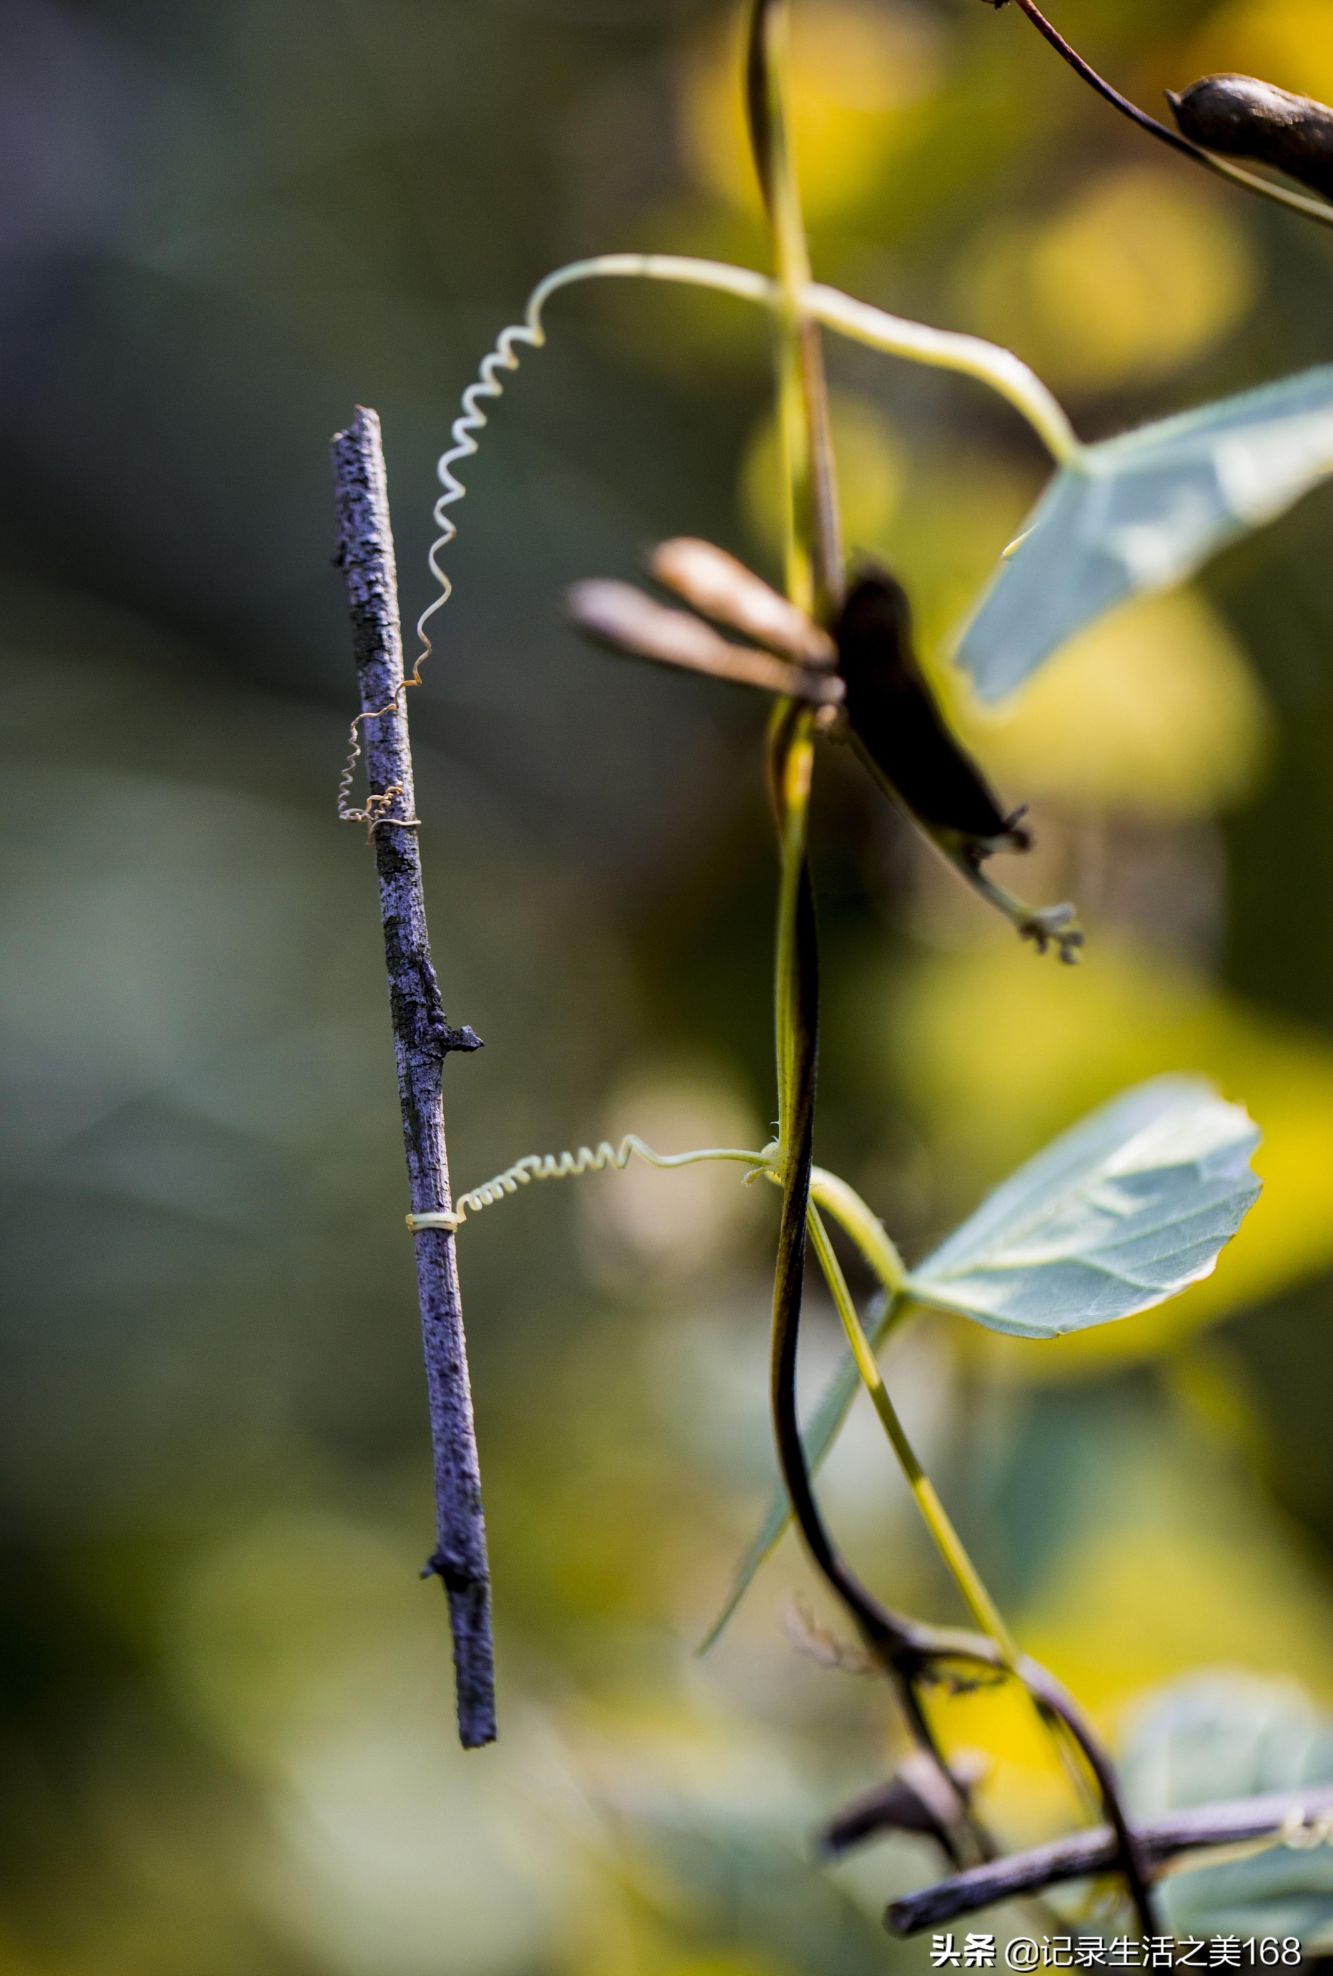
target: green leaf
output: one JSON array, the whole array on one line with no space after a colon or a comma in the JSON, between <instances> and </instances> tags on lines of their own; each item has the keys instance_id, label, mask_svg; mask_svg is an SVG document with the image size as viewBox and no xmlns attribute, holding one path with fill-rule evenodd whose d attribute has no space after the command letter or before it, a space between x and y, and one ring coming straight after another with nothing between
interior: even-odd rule
<instances>
[{"instance_id":1,"label":"green leaf","mask_svg":"<svg viewBox=\"0 0 1333 1976\"><path fill-rule=\"evenodd\" d=\"M1183 1809L1333 1783L1333 1726L1295 1685L1236 1674L1193 1675L1161 1691L1137 1717L1121 1754L1121 1780L1132 1817L1145 1820ZM1248 1859L1225 1860L1172 1874L1158 1891L1172 1932L1195 1936L1298 1937L1308 1954L1333 1948L1333 1847L1297 1851L1280 1845Z\"/></svg>"},{"instance_id":2,"label":"green leaf","mask_svg":"<svg viewBox=\"0 0 1333 1976\"><path fill-rule=\"evenodd\" d=\"M722 1635L762 1564L776 1547L791 1521L791 1511L784 1485L778 1480L759 1529L738 1563L726 1601L698 1647L699 1654L706 1654ZM859 1376L851 1351L847 1349L803 1432L801 1441L810 1474L816 1473L834 1442L858 1389ZM899 1305L882 1293L871 1304L864 1327L873 1347L879 1346L899 1311Z\"/></svg>"},{"instance_id":3,"label":"green leaf","mask_svg":"<svg viewBox=\"0 0 1333 1976\"><path fill-rule=\"evenodd\" d=\"M1165 1077L1141 1085L1090 1115L1002 1184L970 1220L906 1280L905 1298L969 1316L989 1328L1026 1337L1049 1338L1149 1309L1207 1273L1261 1190L1247 1163L1260 1135L1242 1109L1226 1103L1200 1078ZM738 1564L727 1600L699 1648L703 1654L715 1644L791 1519L785 1491L778 1483L758 1532ZM818 1471L840 1429L859 1385L855 1363L847 1351L802 1435L810 1473ZM876 1348L903 1307L880 1298L868 1313L865 1330Z\"/></svg>"},{"instance_id":4,"label":"green leaf","mask_svg":"<svg viewBox=\"0 0 1333 1976\"><path fill-rule=\"evenodd\" d=\"M1181 583L1227 543L1277 517L1333 470L1333 366L1324 366L1089 448L1056 474L964 632L958 656L984 701L1002 700L1079 631L1135 595L1165 590Z\"/></svg>"},{"instance_id":5,"label":"green leaf","mask_svg":"<svg viewBox=\"0 0 1333 1976\"><path fill-rule=\"evenodd\" d=\"M1010 1335L1046 1339L1113 1321L1153 1307L1209 1272L1261 1189L1248 1164L1260 1134L1243 1110L1225 1102L1202 1079L1167 1077L1139 1086L1091 1114L1014 1174L907 1280L908 1295Z\"/></svg>"}]
</instances>

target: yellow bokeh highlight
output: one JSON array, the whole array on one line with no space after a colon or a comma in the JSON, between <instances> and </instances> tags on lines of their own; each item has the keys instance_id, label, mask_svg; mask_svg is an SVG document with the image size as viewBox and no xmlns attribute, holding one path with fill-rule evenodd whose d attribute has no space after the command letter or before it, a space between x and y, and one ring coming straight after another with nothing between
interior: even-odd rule
<instances>
[{"instance_id":1,"label":"yellow bokeh highlight","mask_svg":"<svg viewBox=\"0 0 1333 1976\"><path fill-rule=\"evenodd\" d=\"M1254 784L1266 757L1271 729L1269 710L1251 667L1223 622L1197 592L1181 591L1135 603L1080 636L999 715L959 708L960 726L1001 786L1021 787L1026 798L1053 799L1072 812L1102 814L1108 809L1167 820L1185 820L1211 813L1243 796Z\"/></svg>"},{"instance_id":2,"label":"yellow bokeh highlight","mask_svg":"<svg viewBox=\"0 0 1333 1976\"><path fill-rule=\"evenodd\" d=\"M806 213L817 220L847 210L873 190L879 175L901 147L909 125L906 114L930 98L940 71L940 37L932 22L919 8L888 4L855 4L843 3L793 11L789 101L792 132ZM701 185L712 194L752 208L757 198L739 82L739 37L732 28L711 35L687 70L681 112L686 157Z\"/></svg>"},{"instance_id":3,"label":"yellow bokeh highlight","mask_svg":"<svg viewBox=\"0 0 1333 1976\"><path fill-rule=\"evenodd\" d=\"M1236 0L1216 12L1187 45L1187 54L1179 86L1183 87L1203 74L1222 72L1253 74L1280 87L1333 102L1333 25L1327 0Z\"/></svg>"},{"instance_id":4,"label":"yellow bokeh highlight","mask_svg":"<svg viewBox=\"0 0 1333 1976\"><path fill-rule=\"evenodd\" d=\"M1068 1547L1066 1571L1046 1608L1027 1616L1023 1644L1046 1665L1054 1667L1092 1713L1107 1725L1153 1686L1220 1662L1256 1672L1293 1676L1325 1691L1333 1680L1328 1599L1294 1552L1273 1542L1273 1526L1225 1497L1231 1515L1211 1526L1199 1515L1181 1515L1177 1496L1165 1489L1158 1516L1117 1523Z\"/></svg>"},{"instance_id":5,"label":"yellow bokeh highlight","mask_svg":"<svg viewBox=\"0 0 1333 1976\"><path fill-rule=\"evenodd\" d=\"M834 391L829 407L845 540L852 550L884 540L899 512L908 470L906 451L892 423L873 401L852 393ZM775 420L767 415L756 427L744 451L739 473L739 500L744 519L755 539L772 555L781 555L784 521L783 473L779 435Z\"/></svg>"},{"instance_id":6,"label":"yellow bokeh highlight","mask_svg":"<svg viewBox=\"0 0 1333 1976\"><path fill-rule=\"evenodd\" d=\"M951 1760L984 1754L985 1767L975 1787L975 1804L983 1820L1004 1833L1013 1845L1036 1844L1079 1822L1086 1805L1025 1690L1010 1676L953 1694L945 1687L926 1695L927 1713L945 1751Z\"/></svg>"},{"instance_id":7,"label":"yellow bokeh highlight","mask_svg":"<svg viewBox=\"0 0 1333 1976\"><path fill-rule=\"evenodd\" d=\"M1264 1135L1254 1161L1265 1190L1211 1276L1155 1310L1050 1342L1001 1339L959 1319L962 1348L984 1355L988 1374L1022 1381L1074 1376L1157 1356L1223 1317L1311 1278L1333 1262L1333 1052L1313 1034L1272 1021L1160 956L1149 957L1097 935L1085 965L1073 970L1038 966L1029 951L988 948L921 964L894 1009L888 1047L924 1115L939 1171L975 1182L976 1198L1091 1108L1147 1077L1173 1071L1204 1073L1249 1110Z\"/></svg>"},{"instance_id":8,"label":"yellow bokeh highlight","mask_svg":"<svg viewBox=\"0 0 1333 1976\"><path fill-rule=\"evenodd\" d=\"M962 279L966 302L984 333L1015 350L1056 386L1102 391L1131 381L1137 388L1171 376L1216 345L1245 317L1256 297L1255 269L1240 222L1224 212L1207 188L1147 165L1108 172L1042 221L1015 221L983 233L966 259Z\"/></svg>"}]
</instances>

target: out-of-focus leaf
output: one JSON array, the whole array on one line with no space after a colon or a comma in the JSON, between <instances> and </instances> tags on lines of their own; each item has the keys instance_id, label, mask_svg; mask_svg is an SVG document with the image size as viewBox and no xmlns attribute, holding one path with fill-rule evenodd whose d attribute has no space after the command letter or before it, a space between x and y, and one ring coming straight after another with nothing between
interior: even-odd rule
<instances>
[{"instance_id":1,"label":"out-of-focus leaf","mask_svg":"<svg viewBox=\"0 0 1333 1976\"><path fill-rule=\"evenodd\" d=\"M792 1519L785 1487L778 1480L758 1532L738 1562L726 1601L699 1646L699 1654L707 1653L724 1632L756 1574L777 1545ZM802 1443L809 1472L816 1473L835 1440L856 1393L859 1379L855 1361L847 1348L802 1434ZM896 1311L882 1294L871 1306L864 1327L874 1346L880 1344Z\"/></svg>"},{"instance_id":2,"label":"out-of-focus leaf","mask_svg":"<svg viewBox=\"0 0 1333 1976\"><path fill-rule=\"evenodd\" d=\"M973 1216L909 1278L908 1291L921 1301L970 1317L988 1328L1017 1336L1046 1339L1123 1318L1152 1307L1209 1272L1261 1189L1248 1164L1260 1134L1243 1110L1225 1102L1200 1079L1162 1078L1123 1095L1066 1133L1002 1184Z\"/></svg>"},{"instance_id":3,"label":"out-of-focus leaf","mask_svg":"<svg viewBox=\"0 0 1333 1976\"><path fill-rule=\"evenodd\" d=\"M1275 518L1333 470L1333 366L1324 366L1086 449L1076 463L1059 470L1031 516L1019 545L999 569L963 636L958 658L983 699L996 702L1010 693L1078 631L1134 595L1164 590L1185 580L1227 543Z\"/></svg>"},{"instance_id":4,"label":"out-of-focus leaf","mask_svg":"<svg viewBox=\"0 0 1333 1976\"><path fill-rule=\"evenodd\" d=\"M1200 1805L1333 1782L1333 1724L1321 1717L1298 1686L1226 1673L1190 1677L1159 1693L1134 1722L1121 1758L1122 1781L1134 1816L1147 1818ZM1173 1932L1201 1936L1298 1937L1307 1954L1333 1947L1333 1850L1326 1845L1304 1852L1280 1845L1247 1859L1233 1859L1171 1875L1160 1890L1166 1918Z\"/></svg>"}]
</instances>

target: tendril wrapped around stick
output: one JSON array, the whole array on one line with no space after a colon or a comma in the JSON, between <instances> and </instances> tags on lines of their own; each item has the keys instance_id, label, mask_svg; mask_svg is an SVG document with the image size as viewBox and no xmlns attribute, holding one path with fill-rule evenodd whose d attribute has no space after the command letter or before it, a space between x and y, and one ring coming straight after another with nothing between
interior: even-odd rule
<instances>
[{"instance_id":1,"label":"tendril wrapped around stick","mask_svg":"<svg viewBox=\"0 0 1333 1976\"><path fill-rule=\"evenodd\" d=\"M422 668L432 651L431 622L452 594L452 582L440 560L459 532L450 511L468 492L457 470L479 452L480 435L490 421L485 404L500 399L524 349L540 350L546 343L544 313L549 300L561 290L591 280L632 279L700 288L777 311L783 299L778 284L758 271L689 256L621 252L570 263L544 278L531 293L522 320L504 328L481 361L477 378L462 392L462 407L451 427L451 444L436 464L441 490L433 511L437 534L429 553L429 566L439 589L417 621L418 650L411 671L391 702L358 715L352 722L335 805L340 820L367 823L372 833L382 820L416 824L416 818L392 818L388 813L399 790L386 790L357 807L352 799L365 722L382 719L397 707L406 688L422 684ZM1081 446L1059 403L1028 367L1008 351L970 335L937 329L896 316L812 281L802 292L811 317L860 344L931 367L969 376L990 386L1026 419L1057 463L1075 461Z\"/></svg>"}]
</instances>

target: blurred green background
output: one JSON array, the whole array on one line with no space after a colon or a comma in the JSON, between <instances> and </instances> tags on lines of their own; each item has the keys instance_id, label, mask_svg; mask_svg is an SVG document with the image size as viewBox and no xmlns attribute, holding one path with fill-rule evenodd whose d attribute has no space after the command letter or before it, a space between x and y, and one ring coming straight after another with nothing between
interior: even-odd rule
<instances>
[{"instance_id":1,"label":"blurred green background","mask_svg":"<svg viewBox=\"0 0 1333 1976\"><path fill-rule=\"evenodd\" d=\"M723 1170L613 1177L530 1193L466 1233L461 1253L496 1587L502 1742L487 1754L456 1749L444 1600L414 1574L432 1542L428 1447L373 875L362 835L332 816L353 680L333 548L327 437L360 400L384 417L407 616L424 605L434 461L476 362L543 272L572 255L632 247L764 258L739 135L734 7L674 0L11 1L0 36L4 370L6 1236L0 1973L29 1976L839 1976L928 1964L879 1930L881 1903L936 1870L910 1843L825 1872L807 1852L819 1819L887 1773L896 1733L882 1694L794 1652L781 1614L811 1580L790 1539L711 1658L693 1656L768 1487L765 1328L774 1201ZM1091 939L1076 973L1040 964L917 851L866 781L828 750L815 821L827 971L819 1157L853 1179L916 1256L1010 1166L1102 1096L1159 1068L1207 1070L1262 1123L1265 1197L1213 1280L1164 1312L1044 1348L922 1319L890 1356L904 1411L1018 1630L1115 1733L1144 1692L1192 1666L1237 1666L1333 1690L1328 1264L1333 1260L1333 494L1220 561L1203 587L1118 617L1054 667L1011 718L968 727L1006 796L1035 805L1034 897L1076 896ZM635 1130L662 1147L765 1138L772 1108L767 996L773 862L759 772L762 708L580 650L557 617L568 580L628 572L663 533L700 532L775 570L766 326L734 303L621 284L560 297L473 465L427 687L411 703L432 922L447 1009L488 1044L447 1071L454 1179L473 1184L522 1153ZM1078 87L1018 17L962 0L804 0L798 8L798 126L819 275L894 310L1013 342L1093 436L1329 357L1330 240L1147 145ZM973 387L838 347L830 353L851 542L893 558L937 654L1039 485L1043 463L1019 422ZM1141 102L1221 67L1333 99L1333 29L1325 0L1064 0L1060 21ZM828 1510L860 1565L896 1603L958 1617L871 1424L856 1418L828 1473ZM1002 1753L1002 1813L1018 1836L1073 1815L1019 1720L961 1709L952 1732ZM830 1313L810 1297L811 1387L836 1350Z\"/></svg>"}]
</instances>

